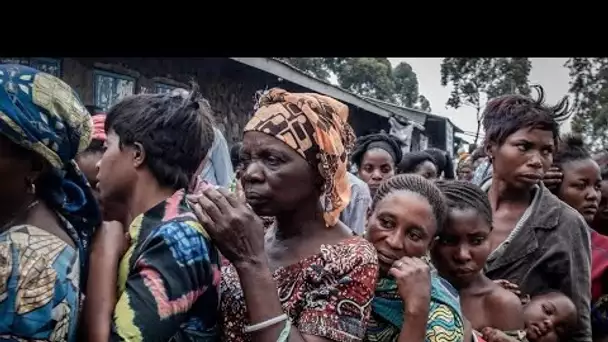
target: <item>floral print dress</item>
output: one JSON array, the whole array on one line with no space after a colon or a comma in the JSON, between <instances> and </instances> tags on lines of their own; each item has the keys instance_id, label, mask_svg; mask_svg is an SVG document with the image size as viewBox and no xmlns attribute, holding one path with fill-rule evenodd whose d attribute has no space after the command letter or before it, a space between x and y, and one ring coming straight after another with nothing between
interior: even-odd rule
<instances>
[{"instance_id":1,"label":"floral print dress","mask_svg":"<svg viewBox=\"0 0 608 342\"><path fill-rule=\"evenodd\" d=\"M278 287L277 291L284 311L289 317L293 325L303 334L313 335L340 342L361 341L365 335L378 273L377 257L373 245L359 237L351 237L335 245L323 245L319 253L286 267L280 268L272 273ZM244 327L250 324L247 317L244 297L235 268L231 265L222 268L221 297L221 334L222 341L239 342L252 340L243 331Z\"/></svg>"}]
</instances>

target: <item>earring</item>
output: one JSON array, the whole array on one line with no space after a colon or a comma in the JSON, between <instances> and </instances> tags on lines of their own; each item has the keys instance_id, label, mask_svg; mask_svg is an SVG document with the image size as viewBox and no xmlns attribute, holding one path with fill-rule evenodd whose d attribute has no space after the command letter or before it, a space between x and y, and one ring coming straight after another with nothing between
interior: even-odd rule
<instances>
[{"instance_id":1,"label":"earring","mask_svg":"<svg viewBox=\"0 0 608 342\"><path fill-rule=\"evenodd\" d=\"M36 194L36 187L34 183L31 179L27 179L26 181L28 185L27 193L34 195Z\"/></svg>"}]
</instances>

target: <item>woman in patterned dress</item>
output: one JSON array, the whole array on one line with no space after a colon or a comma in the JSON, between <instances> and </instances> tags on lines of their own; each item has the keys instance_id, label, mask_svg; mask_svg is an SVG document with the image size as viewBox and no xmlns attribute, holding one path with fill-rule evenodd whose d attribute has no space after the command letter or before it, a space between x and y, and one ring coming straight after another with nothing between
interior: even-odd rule
<instances>
[{"instance_id":1,"label":"woman in patterned dress","mask_svg":"<svg viewBox=\"0 0 608 342\"><path fill-rule=\"evenodd\" d=\"M93 229L100 223L100 215L91 190L72 159L87 147L91 138L92 125L90 116L72 89L58 78L31 68L19 65L0 65L0 323L0 340L75 341L81 294L86 279L88 242Z\"/></svg>"},{"instance_id":2,"label":"woman in patterned dress","mask_svg":"<svg viewBox=\"0 0 608 342\"><path fill-rule=\"evenodd\" d=\"M461 342L464 337L464 323L456 290L446 281L437 275L425 259L432 241L443 225L447 212L447 206L443 195L433 182L418 175L404 174L389 179L380 186L373 201L372 212L369 219L367 237L377 250L381 276L376 288L371 317L365 340L375 342L414 342L418 341Z\"/></svg>"},{"instance_id":3,"label":"woman in patterned dress","mask_svg":"<svg viewBox=\"0 0 608 342\"><path fill-rule=\"evenodd\" d=\"M200 220L231 265L223 268L221 286L222 340L231 342L250 341L359 341L365 336L378 269L376 254L372 245L364 239L353 235L351 230L338 220L339 214L348 205L350 190L347 175L347 155L354 136L346 121L348 113L348 107L330 98L316 94L289 93L276 87L261 98L259 107L245 129L241 159L243 166L241 181L247 201L252 210L224 189L207 189L199 199L193 199ZM263 225L258 216L276 216L276 223L265 234ZM323 194L324 205L319 201Z\"/></svg>"}]
</instances>

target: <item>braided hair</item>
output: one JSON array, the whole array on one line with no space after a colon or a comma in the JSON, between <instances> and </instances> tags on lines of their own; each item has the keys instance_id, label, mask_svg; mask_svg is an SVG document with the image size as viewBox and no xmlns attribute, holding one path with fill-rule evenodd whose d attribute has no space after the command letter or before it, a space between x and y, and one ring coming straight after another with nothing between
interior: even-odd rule
<instances>
[{"instance_id":1,"label":"braided hair","mask_svg":"<svg viewBox=\"0 0 608 342\"><path fill-rule=\"evenodd\" d=\"M421 176L413 174L401 174L390 178L381 184L374 197L372 204L372 210L375 209L376 205L393 192L400 191L408 191L419 195L425 198L431 206L437 227L437 233L439 233L446 219L448 209L445 198L433 181L428 180Z\"/></svg>"},{"instance_id":2,"label":"braided hair","mask_svg":"<svg viewBox=\"0 0 608 342\"><path fill-rule=\"evenodd\" d=\"M441 180L436 182L437 187L439 188L445 197L449 208L462 210L469 209L473 209L480 213L483 218L491 227L492 225L492 209L486 193L477 186L471 183L462 181L455 181Z\"/></svg>"},{"instance_id":3,"label":"braided hair","mask_svg":"<svg viewBox=\"0 0 608 342\"><path fill-rule=\"evenodd\" d=\"M403 154L401 147L401 142L396 138L385 133L376 133L360 137L356 140L354 149L352 150L351 157L351 162L359 167L361 164L364 154L371 149L378 148L386 151L392 156L394 164L396 165L401 161Z\"/></svg>"}]
</instances>

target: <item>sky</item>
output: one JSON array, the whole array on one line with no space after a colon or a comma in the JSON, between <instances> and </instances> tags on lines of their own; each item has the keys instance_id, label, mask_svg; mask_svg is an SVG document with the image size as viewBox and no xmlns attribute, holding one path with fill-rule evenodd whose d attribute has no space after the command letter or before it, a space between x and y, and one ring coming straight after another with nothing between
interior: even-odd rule
<instances>
[{"instance_id":1,"label":"sky","mask_svg":"<svg viewBox=\"0 0 608 342\"><path fill-rule=\"evenodd\" d=\"M448 117L455 125L468 132L475 132L476 126L475 110L469 107L462 107L457 110L445 106L451 91L451 87L442 87L440 80L440 66L443 58L388 58L394 67L401 62L407 62L417 75L419 86L419 92L431 102L432 113ZM531 84L540 84L545 89L546 102L550 104L557 103L562 97L568 93L570 79L567 68L563 66L568 58L530 58L532 65L529 80ZM563 131L569 130L569 123L564 124ZM472 142L473 137L464 137Z\"/></svg>"}]
</instances>

